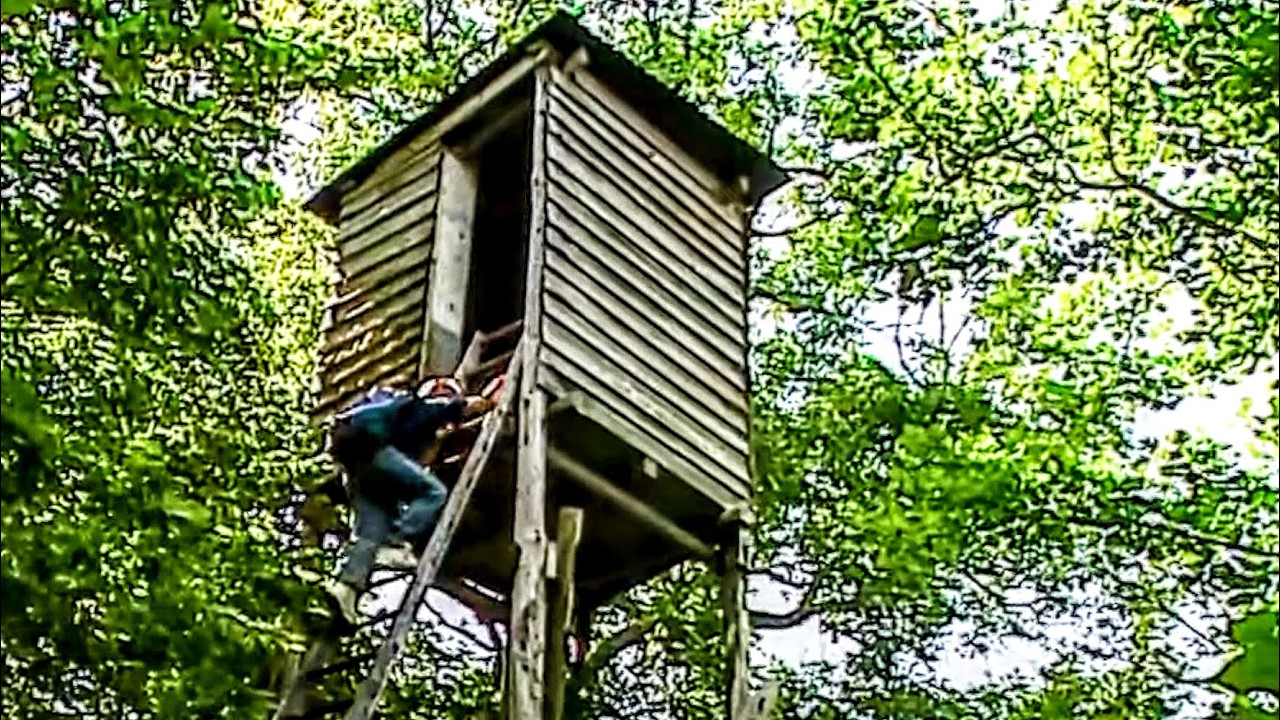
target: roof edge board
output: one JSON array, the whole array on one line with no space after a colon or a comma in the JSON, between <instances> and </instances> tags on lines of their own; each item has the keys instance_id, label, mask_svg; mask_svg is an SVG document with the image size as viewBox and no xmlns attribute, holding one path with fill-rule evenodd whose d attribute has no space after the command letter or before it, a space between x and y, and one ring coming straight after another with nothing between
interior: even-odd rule
<instances>
[{"instance_id":1,"label":"roof edge board","mask_svg":"<svg viewBox=\"0 0 1280 720\"><path fill-rule=\"evenodd\" d=\"M428 112L411 123L341 173L331 182L316 192L303 205L333 225L337 221L341 197L356 187L384 161L394 153L408 148L410 152L425 147L438 140L482 111L494 100L529 76L537 67L556 60L559 55L550 42L538 41L528 45L511 64L494 78L484 78L485 72L465 84L454 96L458 100L457 105L442 112ZM466 87L482 79L485 79L474 92L468 93ZM437 109L445 108L443 102Z\"/></svg>"},{"instance_id":2,"label":"roof edge board","mask_svg":"<svg viewBox=\"0 0 1280 720\"><path fill-rule=\"evenodd\" d=\"M746 205L754 206L766 195L785 184L789 177L767 156L738 137L612 47L590 34L565 12L558 12L431 109L344 171L312 196L303 206L334 224L340 210L340 197L374 171L376 167L401 148L417 144L421 146L434 141L483 107L490 100L540 65L563 60L566 64L599 68L607 76L600 78L610 85L619 85L641 108L654 103L664 105L676 124L718 148L700 161L728 180L744 175L750 178L743 197Z\"/></svg>"}]
</instances>

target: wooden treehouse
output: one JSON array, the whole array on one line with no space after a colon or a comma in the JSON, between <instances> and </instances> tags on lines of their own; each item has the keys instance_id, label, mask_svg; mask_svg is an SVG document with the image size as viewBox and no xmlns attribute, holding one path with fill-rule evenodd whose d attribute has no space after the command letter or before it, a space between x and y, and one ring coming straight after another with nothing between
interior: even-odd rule
<instances>
[{"instance_id":1,"label":"wooden treehouse","mask_svg":"<svg viewBox=\"0 0 1280 720\"><path fill-rule=\"evenodd\" d=\"M467 352L490 374L505 367L513 383L465 466L439 470L453 490L457 519L446 518L426 554L439 553L422 584L438 580L511 619L505 706L513 719L560 716L564 631L583 627L590 609L681 561L699 557L723 574L731 684L729 718L747 718L743 589L739 569L752 501L747 355L747 234L750 209L784 179L775 166L563 15L550 20L450 97L338 177L311 200L309 208L337 226L340 282L327 316L318 413L325 417L374 384L408 384L428 375L453 373Z\"/></svg>"}]
</instances>

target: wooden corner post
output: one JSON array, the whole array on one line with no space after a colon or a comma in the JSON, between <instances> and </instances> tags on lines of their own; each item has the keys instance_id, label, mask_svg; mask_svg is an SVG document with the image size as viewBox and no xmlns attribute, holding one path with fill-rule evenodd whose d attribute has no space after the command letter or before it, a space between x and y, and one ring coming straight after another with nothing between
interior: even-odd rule
<instances>
[{"instance_id":1,"label":"wooden corner post","mask_svg":"<svg viewBox=\"0 0 1280 720\"><path fill-rule=\"evenodd\" d=\"M562 720L564 716L568 671L566 652L567 641L574 624L576 593L576 555L582 532L584 512L581 508L566 507L560 509L557 522L557 537L555 545L554 591L551 602L548 635L546 720Z\"/></svg>"},{"instance_id":2,"label":"wooden corner post","mask_svg":"<svg viewBox=\"0 0 1280 720\"><path fill-rule=\"evenodd\" d=\"M727 694L726 703L728 720L744 720L748 717L749 693L748 649L751 631L745 605L745 574L750 541L749 526L742 518L732 518L723 527L725 540L721 549L721 596L723 611L725 650L727 665Z\"/></svg>"},{"instance_id":3,"label":"wooden corner post","mask_svg":"<svg viewBox=\"0 0 1280 720\"><path fill-rule=\"evenodd\" d=\"M517 460L513 537L518 555L511 599L511 615L508 651L508 692L510 720L542 720L544 712L548 606L546 571L548 548L546 521L547 505L547 395L539 386L538 359L541 352L543 267L545 251L545 225L547 194L546 158L548 70L544 64L535 69L531 163L532 167L528 267L526 283L524 334L522 347Z\"/></svg>"}]
</instances>

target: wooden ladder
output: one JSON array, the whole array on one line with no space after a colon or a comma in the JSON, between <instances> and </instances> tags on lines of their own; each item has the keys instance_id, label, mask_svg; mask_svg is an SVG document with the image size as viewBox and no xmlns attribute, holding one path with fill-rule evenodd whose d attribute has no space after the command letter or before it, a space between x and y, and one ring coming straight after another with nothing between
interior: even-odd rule
<instances>
[{"instance_id":1,"label":"wooden ladder","mask_svg":"<svg viewBox=\"0 0 1280 720\"><path fill-rule=\"evenodd\" d=\"M485 417L475 443L467 457L401 603L394 613L373 617L356 628L356 632L378 626L394 615L390 631L376 652L343 657L338 645L349 627L341 618L335 619L334 625L315 640L286 680L274 720L330 717L342 712L347 720L370 720L383 693L391 667L401 652L427 589L435 584L446 553L466 511L469 500L484 471L489 457L506 424L514 418L517 392L506 391L496 409ZM371 659L372 663L365 672L354 698L318 703L318 682L337 673L363 670ZM516 388L523 370L518 341L515 349L502 355L504 360L515 358L507 379L506 388ZM478 335L467 354L476 357L487 339ZM519 328L510 326L490 337L506 331L513 332Z\"/></svg>"}]
</instances>

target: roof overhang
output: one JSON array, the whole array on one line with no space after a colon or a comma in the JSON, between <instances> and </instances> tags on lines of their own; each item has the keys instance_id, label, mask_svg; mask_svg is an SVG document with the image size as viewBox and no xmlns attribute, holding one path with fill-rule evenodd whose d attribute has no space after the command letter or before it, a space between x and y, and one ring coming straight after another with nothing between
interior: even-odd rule
<instances>
[{"instance_id":1,"label":"roof overhang","mask_svg":"<svg viewBox=\"0 0 1280 720\"><path fill-rule=\"evenodd\" d=\"M593 73L677 144L742 195L749 207L786 182L786 175L769 158L728 131L628 59L588 33L569 15L558 12L470 80L342 173L308 200L306 207L331 223L337 220L341 197L366 179L383 161L402 148L444 135L529 74L538 65L558 56L568 57L585 49Z\"/></svg>"}]
</instances>

